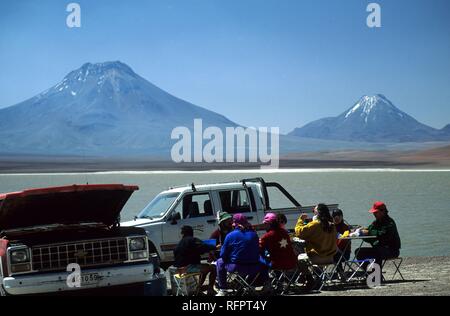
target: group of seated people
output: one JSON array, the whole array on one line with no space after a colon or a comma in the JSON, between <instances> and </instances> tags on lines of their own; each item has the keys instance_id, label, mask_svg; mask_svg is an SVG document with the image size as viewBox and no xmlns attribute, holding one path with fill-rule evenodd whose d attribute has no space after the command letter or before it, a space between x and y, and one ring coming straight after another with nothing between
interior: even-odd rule
<instances>
[{"instance_id":1,"label":"group of seated people","mask_svg":"<svg viewBox=\"0 0 450 316\"><path fill-rule=\"evenodd\" d=\"M237 214L233 215L223 212L219 214L217 230L212 233L211 238L216 240L216 246L206 244L195 237L191 226L183 226L181 231L182 239L174 251L175 259L174 266L188 273L200 273L200 285L202 285L209 273L208 295L215 295L214 285L217 277L219 291L217 295L226 295L228 286L227 281L227 273L238 273L245 276L257 277L259 283L263 284L268 278L269 270L280 271L286 271L296 269L303 269L307 270L308 264L319 265L335 263L343 259L347 260L351 257L350 240L340 236L348 236L351 228L345 223L342 210L336 209L331 214L328 207L324 204L319 204L315 207L313 219L306 214L302 214L295 225L294 237L301 242L294 245L289 233L285 227L287 220L285 214L266 213L263 222L266 232L260 239L255 229L243 214ZM399 236L395 222L389 215L386 205L382 202L376 202L370 211L374 215L375 221L366 228L358 229L357 235L371 236L375 237L367 240L372 247L357 249L356 259L375 259L376 263L380 265L384 259L398 257L401 245ZM201 263L201 254L210 253L210 260L206 263ZM312 281L311 276L305 273L305 284ZM218 256L214 254L219 251Z\"/></svg>"}]
</instances>

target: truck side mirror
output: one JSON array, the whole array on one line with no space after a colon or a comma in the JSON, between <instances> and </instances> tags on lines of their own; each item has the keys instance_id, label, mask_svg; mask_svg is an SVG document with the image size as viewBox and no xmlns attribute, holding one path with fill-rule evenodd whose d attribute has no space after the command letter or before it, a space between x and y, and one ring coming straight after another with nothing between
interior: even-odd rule
<instances>
[{"instance_id":1,"label":"truck side mirror","mask_svg":"<svg viewBox=\"0 0 450 316\"><path fill-rule=\"evenodd\" d=\"M179 220L181 220L181 216L180 213L176 212L177 213L173 213L170 217L169 220L171 221L171 225L176 225Z\"/></svg>"}]
</instances>

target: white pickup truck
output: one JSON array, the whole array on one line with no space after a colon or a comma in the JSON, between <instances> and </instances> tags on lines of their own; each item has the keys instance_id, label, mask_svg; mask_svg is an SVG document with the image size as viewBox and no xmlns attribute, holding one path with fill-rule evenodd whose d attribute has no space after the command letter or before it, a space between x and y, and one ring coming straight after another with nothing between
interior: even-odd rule
<instances>
[{"instance_id":1,"label":"white pickup truck","mask_svg":"<svg viewBox=\"0 0 450 316\"><path fill-rule=\"evenodd\" d=\"M266 212L279 212L285 214L288 220L286 228L290 230L294 229L297 220L301 213L312 213L314 206L303 206L277 182L266 182L261 178L253 178L234 182L198 185L193 184L181 187L171 188L159 194L131 221L121 223L121 226L134 226L144 228L149 238L154 244L149 246L155 248L160 257L161 262L167 264L173 261L173 252L180 239L180 228L185 225L193 226L196 237L204 240L209 239L210 235L217 227L217 214L224 211L232 214L239 213L244 213L258 231L263 232L262 221ZM336 204L328 205L331 211L339 206Z\"/></svg>"}]
</instances>

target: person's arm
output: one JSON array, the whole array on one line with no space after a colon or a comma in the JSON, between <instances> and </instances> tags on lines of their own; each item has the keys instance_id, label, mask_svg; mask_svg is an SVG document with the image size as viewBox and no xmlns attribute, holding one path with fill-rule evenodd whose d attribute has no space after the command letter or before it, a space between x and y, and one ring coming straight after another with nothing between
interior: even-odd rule
<instances>
[{"instance_id":1,"label":"person's arm","mask_svg":"<svg viewBox=\"0 0 450 316\"><path fill-rule=\"evenodd\" d=\"M337 246L340 250L341 249L345 248L345 241L347 240L343 240L338 238L337 241Z\"/></svg>"},{"instance_id":2,"label":"person's arm","mask_svg":"<svg viewBox=\"0 0 450 316\"><path fill-rule=\"evenodd\" d=\"M377 227L373 224L368 227L368 232L369 236L374 236L378 238L369 242L373 245L371 246L376 246L379 242L381 238L392 233L394 226L393 222L389 222L385 224L384 224L379 227Z\"/></svg>"},{"instance_id":3,"label":"person's arm","mask_svg":"<svg viewBox=\"0 0 450 316\"><path fill-rule=\"evenodd\" d=\"M301 239L306 240L312 235L313 231L313 226L316 224L313 222L311 222L305 225L304 222L304 218L299 218L295 228L295 236Z\"/></svg>"},{"instance_id":4,"label":"person's arm","mask_svg":"<svg viewBox=\"0 0 450 316\"><path fill-rule=\"evenodd\" d=\"M224 241L222 246L221 249L219 257L223 259L226 262L228 260L229 254L229 243L230 243L229 239L230 235L227 235L227 236Z\"/></svg>"},{"instance_id":5,"label":"person's arm","mask_svg":"<svg viewBox=\"0 0 450 316\"><path fill-rule=\"evenodd\" d=\"M259 246L260 252L262 254L264 254L264 253L267 248L267 234L265 234L260 238L259 242Z\"/></svg>"},{"instance_id":6,"label":"person's arm","mask_svg":"<svg viewBox=\"0 0 450 316\"><path fill-rule=\"evenodd\" d=\"M196 248L200 254L206 253L212 251L213 251L217 248L216 247L211 245L205 244L202 240L198 239L195 239Z\"/></svg>"},{"instance_id":7,"label":"person's arm","mask_svg":"<svg viewBox=\"0 0 450 316\"><path fill-rule=\"evenodd\" d=\"M215 239L217 240L221 238L219 238L220 236L220 231L217 229L211 233L210 238L211 239Z\"/></svg>"},{"instance_id":8,"label":"person's arm","mask_svg":"<svg viewBox=\"0 0 450 316\"><path fill-rule=\"evenodd\" d=\"M181 247L182 241L180 241L177 246L173 251L174 255L174 265L175 267L179 267L181 263L180 262L181 258L180 257L180 253L182 249L182 245Z\"/></svg>"},{"instance_id":9,"label":"person's arm","mask_svg":"<svg viewBox=\"0 0 450 316\"><path fill-rule=\"evenodd\" d=\"M388 223L384 225L381 225L381 227L375 227L374 225L370 225L368 228L369 235L371 236L382 237L386 235L391 231L393 226L392 223Z\"/></svg>"},{"instance_id":10,"label":"person's arm","mask_svg":"<svg viewBox=\"0 0 450 316\"><path fill-rule=\"evenodd\" d=\"M177 256L178 252L178 247L177 247L173 250L174 258L178 257Z\"/></svg>"},{"instance_id":11,"label":"person's arm","mask_svg":"<svg viewBox=\"0 0 450 316\"><path fill-rule=\"evenodd\" d=\"M337 242L337 244L338 248L343 249L345 248L348 242L348 240L344 239L339 239L338 237ZM344 223L343 222L342 229L343 227L342 235L346 233L344 232L350 231L350 229L348 225Z\"/></svg>"},{"instance_id":12,"label":"person's arm","mask_svg":"<svg viewBox=\"0 0 450 316\"><path fill-rule=\"evenodd\" d=\"M305 225L306 225L305 222L306 219L304 214L302 214L297 221L296 225L294 229L295 236L298 237L299 237L300 232Z\"/></svg>"}]
</instances>

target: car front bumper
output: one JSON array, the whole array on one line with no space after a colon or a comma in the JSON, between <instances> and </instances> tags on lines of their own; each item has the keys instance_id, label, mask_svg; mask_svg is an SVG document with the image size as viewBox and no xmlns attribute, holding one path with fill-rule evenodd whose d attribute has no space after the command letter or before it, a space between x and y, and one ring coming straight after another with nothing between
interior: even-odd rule
<instances>
[{"instance_id":1,"label":"car front bumper","mask_svg":"<svg viewBox=\"0 0 450 316\"><path fill-rule=\"evenodd\" d=\"M96 273L99 277L95 283L89 284L83 284L79 287L69 287L67 283L67 279L70 273L66 272L44 273L40 274L20 275L3 278L3 287L7 294L12 295L21 295L38 294L53 293L69 291L79 291L115 287L132 284L151 284L163 278L162 282L166 281L163 273L154 274L153 263L138 264L99 268L93 269L85 269L81 271L82 275Z\"/></svg>"}]
</instances>

